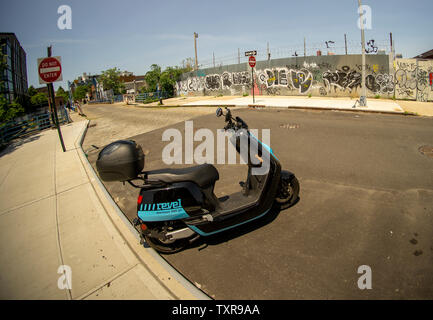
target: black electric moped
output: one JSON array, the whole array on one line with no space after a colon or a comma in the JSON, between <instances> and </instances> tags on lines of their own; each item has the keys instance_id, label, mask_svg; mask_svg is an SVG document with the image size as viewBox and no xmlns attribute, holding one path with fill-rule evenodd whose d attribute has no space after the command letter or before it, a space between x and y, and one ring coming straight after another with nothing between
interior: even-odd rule
<instances>
[{"instance_id":1,"label":"black electric moped","mask_svg":"<svg viewBox=\"0 0 433 320\"><path fill-rule=\"evenodd\" d=\"M225 116L225 130L231 133L230 141L244 160L248 168L246 180L240 183L241 191L218 199L214 193L214 186L219 177L217 169L212 164L205 164L179 169L164 169L148 171L142 171L144 167L144 155L140 146L131 140L119 140L108 145L99 153L96 165L101 179L105 181L125 181L140 189L137 204L137 217L134 221L135 227L139 226L143 241L158 251L164 253L172 253L180 251L201 236L207 236L219 233L265 216L275 206L284 209L293 205L298 199L300 188L298 180L293 173L281 169L280 163L270 147L258 140L248 129L248 125L239 117L234 118L228 108L224 111L219 107L216 112L217 117ZM242 145L247 146L248 152L241 152ZM135 180L141 180L141 184L137 185Z\"/></svg>"}]
</instances>

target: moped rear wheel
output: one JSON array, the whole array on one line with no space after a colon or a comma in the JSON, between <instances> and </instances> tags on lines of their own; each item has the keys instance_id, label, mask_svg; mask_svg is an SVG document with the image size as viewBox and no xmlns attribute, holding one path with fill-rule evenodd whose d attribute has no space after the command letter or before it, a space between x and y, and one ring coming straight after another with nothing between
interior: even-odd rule
<instances>
[{"instance_id":1,"label":"moped rear wheel","mask_svg":"<svg viewBox=\"0 0 433 320\"><path fill-rule=\"evenodd\" d=\"M300 185L295 175L282 175L281 177L277 195L275 199L276 204L278 204L283 210L292 206L298 201L300 189Z\"/></svg>"}]
</instances>

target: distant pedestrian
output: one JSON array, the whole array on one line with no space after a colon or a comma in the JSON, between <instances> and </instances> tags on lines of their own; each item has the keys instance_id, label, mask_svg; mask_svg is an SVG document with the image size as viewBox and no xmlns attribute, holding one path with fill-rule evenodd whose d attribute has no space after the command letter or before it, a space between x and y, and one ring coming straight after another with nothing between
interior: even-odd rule
<instances>
[{"instance_id":1,"label":"distant pedestrian","mask_svg":"<svg viewBox=\"0 0 433 320\"><path fill-rule=\"evenodd\" d=\"M66 118L68 123L72 122L72 120L69 115L69 111L70 109L68 108L68 104L64 104L63 107L63 108L65 115Z\"/></svg>"},{"instance_id":2,"label":"distant pedestrian","mask_svg":"<svg viewBox=\"0 0 433 320\"><path fill-rule=\"evenodd\" d=\"M85 115L82 110L81 107L80 102L79 104L78 100L75 100L75 104L79 112L80 117L81 116L85 116Z\"/></svg>"}]
</instances>

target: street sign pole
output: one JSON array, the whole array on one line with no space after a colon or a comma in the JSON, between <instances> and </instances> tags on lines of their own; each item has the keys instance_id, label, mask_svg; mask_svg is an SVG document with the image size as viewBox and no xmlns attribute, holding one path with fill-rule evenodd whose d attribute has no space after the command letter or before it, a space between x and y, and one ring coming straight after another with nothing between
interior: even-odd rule
<instances>
[{"instance_id":1,"label":"street sign pole","mask_svg":"<svg viewBox=\"0 0 433 320\"><path fill-rule=\"evenodd\" d=\"M51 102L51 111L54 115L55 127L56 125L57 129L62 148L63 152L66 152L66 150L63 139L57 113L57 109L55 101L55 96L53 83L52 82L47 84L48 91ZM48 47L47 48L47 56L51 58L51 51L52 47L50 46Z\"/></svg>"},{"instance_id":2,"label":"street sign pole","mask_svg":"<svg viewBox=\"0 0 433 320\"><path fill-rule=\"evenodd\" d=\"M252 83L253 99L253 104L255 104L255 94L254 90L255 92L254 87L254 77L253 72L254 68L253 67L251 68L252 72Z\"/></svg>"},{"instance_id":3,"label":"street sign pole","mask_svg":"<svg viewBox=\"0 0 433 320\"><path fill-rule=\"evenodd\" d=\"M248 54L250 54L250 55L249 60L249 66L251 67L252 73L252 84L253 100L253 104L255 103L255 99L254 76L254 68L256 64L256 61L254 56L254 52L250 52L246 52L246 56ZM252 53L251 55L250 53Z\"/></svg>"}]
</instances>

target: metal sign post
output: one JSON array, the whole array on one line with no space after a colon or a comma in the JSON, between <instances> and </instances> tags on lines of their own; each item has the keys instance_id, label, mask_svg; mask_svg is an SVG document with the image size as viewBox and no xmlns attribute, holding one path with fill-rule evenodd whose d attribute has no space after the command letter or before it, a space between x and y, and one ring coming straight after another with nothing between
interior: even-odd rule
<instances>
[{"instance_id":1,"label":"metal sign post","mask_svg":"<svg viewBox=\"0 0 433 320\"><path fill-rule=\"evenodd\" d=\"M252 73L252 83L253 99L253 103L255 103L254 80L254 76L253 71L256 64L256 60L254 56L250 56L249 59L249 66L251 67Z\"/></svg>"},{"instance_id":2,"label":"metal sign post","mask_svg":"<svg viewBox=\"0 0 433 320\"><path fill-rule=\"evenodd\" d=\"M40 84L47 84L50 108L52 113L52 117L54 124L57 128L57 129L63 152L66 152L66 150L63 139L57 113L57 108L55 102L55 94L53 84L53 82L62 80L62 70L61 66L60 57L51 57L51 46L47 48L47 54L48 58L44 58L38 59L38 68L39 80Z\"/></svg>"},{"instance_id":3,"label":"metal sign post","mask_svg":"<svg viewBox=\"0 0 433 320\"><path fill-rule=\"evenodd\" d=\"M256 60L254 56L257 55L257 51L255 50L251 51L249 51L245 52L245 56L249 56L249 66L251 67L252 75L252 85L253 101L253 105L255 102L254 77L254 68L256 65Z\"/></svg>"}]
</instances>

